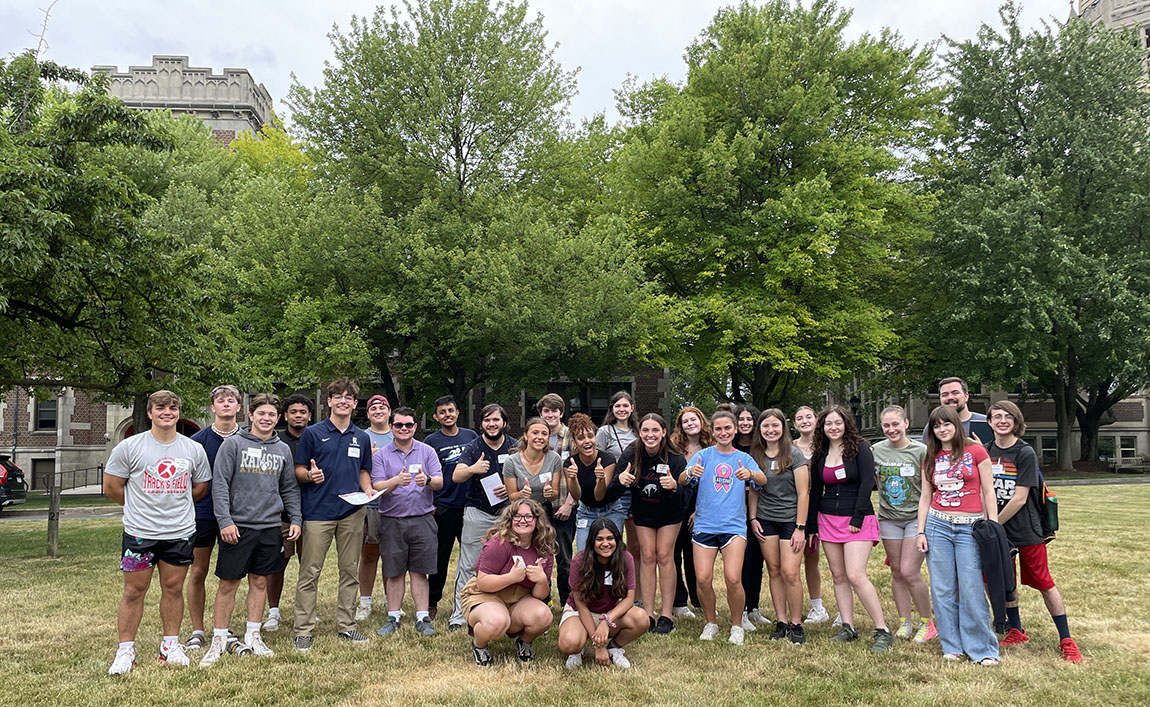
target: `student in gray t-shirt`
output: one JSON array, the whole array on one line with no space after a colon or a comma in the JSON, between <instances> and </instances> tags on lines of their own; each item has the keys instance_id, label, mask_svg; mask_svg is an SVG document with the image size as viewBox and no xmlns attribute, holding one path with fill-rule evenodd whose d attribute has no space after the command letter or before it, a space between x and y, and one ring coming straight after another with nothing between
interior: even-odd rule
<instances>
[{"instance_id":1,"label":"student in gray t-shirt","mask_svg":"<svg viewBox=\"0 0 1150 707\"><path fill-rule=\"evenodd\" d=\"M512 499L530 498L547 507L558 494L558 488L562 472L560 455L550 449L550 433L548 425L540 418L532 418L528 423L516 451L509 456L503 468L503 478L508 491L508 497Z\"/></svg>"},{"instance_id":2,"label":"student in gray t-shirt","mask_svg":"<svg viewBox=\"0 0 1150 707\"><path fill-rule=\"evenodd\" d=\"M105 468L103 486L105 495L124 506L121 561L124 589L117 616L119 644L115 658L107 673L112 675L127 674L135 663L135 639L143 611L143 605L155 568L159 567L162 594L160 608L163 631L158 660L168 664L186 666L190 663L177 639L183 612L183 584L193 558L192 537L195 532L194 501L207 494L211 470L204 448L176 431L181 411L181 398L170 391L159 391L148 397L147 412L152 427L116 445Z\"/></svg>"}]
</instances>

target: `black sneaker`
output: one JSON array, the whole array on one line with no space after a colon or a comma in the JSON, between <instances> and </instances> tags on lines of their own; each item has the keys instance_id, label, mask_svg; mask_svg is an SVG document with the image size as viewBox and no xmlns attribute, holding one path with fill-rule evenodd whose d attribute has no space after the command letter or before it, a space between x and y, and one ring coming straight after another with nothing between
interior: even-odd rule
<instances>
[{"instance_id":1,"label":"black sneaker","mask_svg":"<svg viewBox=\"0 0 1150 707\"><path fill-rule=\"evenodd\" d=\"M492 654L488 648L478 648L472 640L473 655L477 666L484 667L490 666L492 664L493 660Z\"/></svg>"},{"instance_id":2,"label":"black sneaker","mask_svg":"<svg viewBox=\"0 0 1150 707\"><path fill-rule=\"evenodd\" d=\"M830 640L834 642L850 642L858 639L858 633L851 625L844 622L838 632L832 636Z\"/></svg>"},{"instance_id":3,"label":"black sneaker","mask_svg":"<svg viewBox=\"0 0 1150 707\"><path fill-rule=\"evenodd\" d=\"M800 645L805 644L806 640L804 628L801 623L791 625L788 635L792 644Z\"/></svg>"},{"instance_id":4,"label":"black sneaker","mask_svg":"<svg viewBox=\"0 0 1150 707\"><path fill-rule=\"evenodd\" d=\"M655 632L656 626L656 620L653 616L649 616L649 623L648 632Z\"/></svg>"},{"instance_id":5,"label":"black sneaker","mask_svg":"<svg viewBox=\"0 0 1150 707\"><path fill-rule=\"evenodd\" d=\"M773 641L780 640L785 640L788 636L790 630L790 626L782 621L777 621L774 632L769 636L769 640Z\"/></svg>"},{"instance_id":6,"label":"black sneaker","mask_svg":"<svg viewBox=\"0 0 1150 707\"><path fill-rule=\"evenodd\" d=\"M299 635L294 638L294 649L301 652L306 652L311 649L313 640L312 636Z\"/></svg>"},{"instance_id":7,"label":"black sneaker","mask_svg":"<svg viewBox=\"0 0 1150 707\"><path fill-rule=\"evenodd\" d=\"M533 646L531 643L526 643L517 637L516 640L516 647L517 657L520 664L527 664L534 660L535 654Z\"/></svg>"},{"instance_id":8,"label":"black sneaker","mask_svg":"<svg viewBox=\"0 0 1150 707\"><path fill-rule=\"evenodd\" d=\"M673 620L666 616L660 616L655 624L650 631L653 633L661 635L666 635L672 633L675 629L675 624Z\"/></svg>"},{"instance_id":9,"label":"black sneaker","mask_svg":"<svg viewBox=\"0 0 1150 707\"><path fill-rule=\"evenodd\" d=\"M893 636L889 630L877 628L873 630L874 642L872 648L872 652L879 653L890 651L893 645Z\"/></svg>"},{"instance_id":10,"label":"black sneaker","mask_svg":"<svg viewBox=\"0 0 1150 707\"><path fill-rule=\"evenodd\" d=\"M337 633L339 638L346 641L357 644L362 644L370 642L371 639L367 636L358 631L358 629L352 629L352 630Z\"/></svg>"}]
</instances>

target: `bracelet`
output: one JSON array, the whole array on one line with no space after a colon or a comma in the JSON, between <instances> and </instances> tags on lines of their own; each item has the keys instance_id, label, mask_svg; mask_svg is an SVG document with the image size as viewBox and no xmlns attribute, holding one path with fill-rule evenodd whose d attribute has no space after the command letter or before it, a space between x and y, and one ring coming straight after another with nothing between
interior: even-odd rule
<instances>
[{"instance_id":1,"label":"bracelet","mask_svg":"<svg viewBox=\"0 0 1150 707\"><path fill-rule=\"evenodd\" d=\"M617 628L617 624L611 620L607 613L600 616L600 620L604 622L611 628Z\"/></svg>"},{"instance_id":2,"label":"bracelet","mask_svg":"<svg viewBox=\"0 0 1150 707\"><path fill-rule=\"evenodd\" d=\"M915 537L922 536L926 537L926 533L924 532L917 532Z\"/></svg>"}]
</instances>

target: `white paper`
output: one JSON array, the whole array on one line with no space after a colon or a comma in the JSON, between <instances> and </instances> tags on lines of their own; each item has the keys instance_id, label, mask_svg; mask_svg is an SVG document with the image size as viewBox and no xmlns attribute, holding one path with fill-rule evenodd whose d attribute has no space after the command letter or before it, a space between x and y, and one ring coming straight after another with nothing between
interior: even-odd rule
<instances>
[{"instance_id":1,"label":"white paper","mask_svg":"<svg viewBox=\"0 0 1150 707\"><path fill-rule=\"evenodd\" d=\"M495 489L503 485L502 477L498 474L491 474L481 478L480 482L486 494L488 502L493 506L497 505L505 500L498 497L494 494Z\"/></svg>"},{"instance_id":2,"label":"white paper","mask_svg":"<svg viewBox=\"0 0 1150 707\"><path fill-rule=\"evenodd\" d=\"M352 493L342 494L338 497L352 505L364 505L381 495L383 491L373 491L370 496L362 491Z\"/></svg>"}]
</instances>

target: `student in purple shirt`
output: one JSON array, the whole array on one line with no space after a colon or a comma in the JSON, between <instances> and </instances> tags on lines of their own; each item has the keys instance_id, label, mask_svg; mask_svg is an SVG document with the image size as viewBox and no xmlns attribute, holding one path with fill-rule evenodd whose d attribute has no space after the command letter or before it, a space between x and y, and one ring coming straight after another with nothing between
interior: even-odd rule
<instances>
[{"instance_id":1,"label":"student in purple shirt","mask_svg":"<svg viewBox=\"0 0 1150 707\"><path fill-rule=\"evenodd\" d=\"M396 632L400 624L405 574L410 573L412 594L416 609L416 631L425 637L435 634L429 616L429 591L428 576L436 572L438 545L438 531L434 515L433 492L443 487L441 463L434 448L414 438L417 424L414 409L399 406L392 414L391 425L395 440L373 455L371 478L373 488L384 493L379 502L380 556L386 581L388 620L377 632L381 637Z\"/></svg>"}]
</instances>

